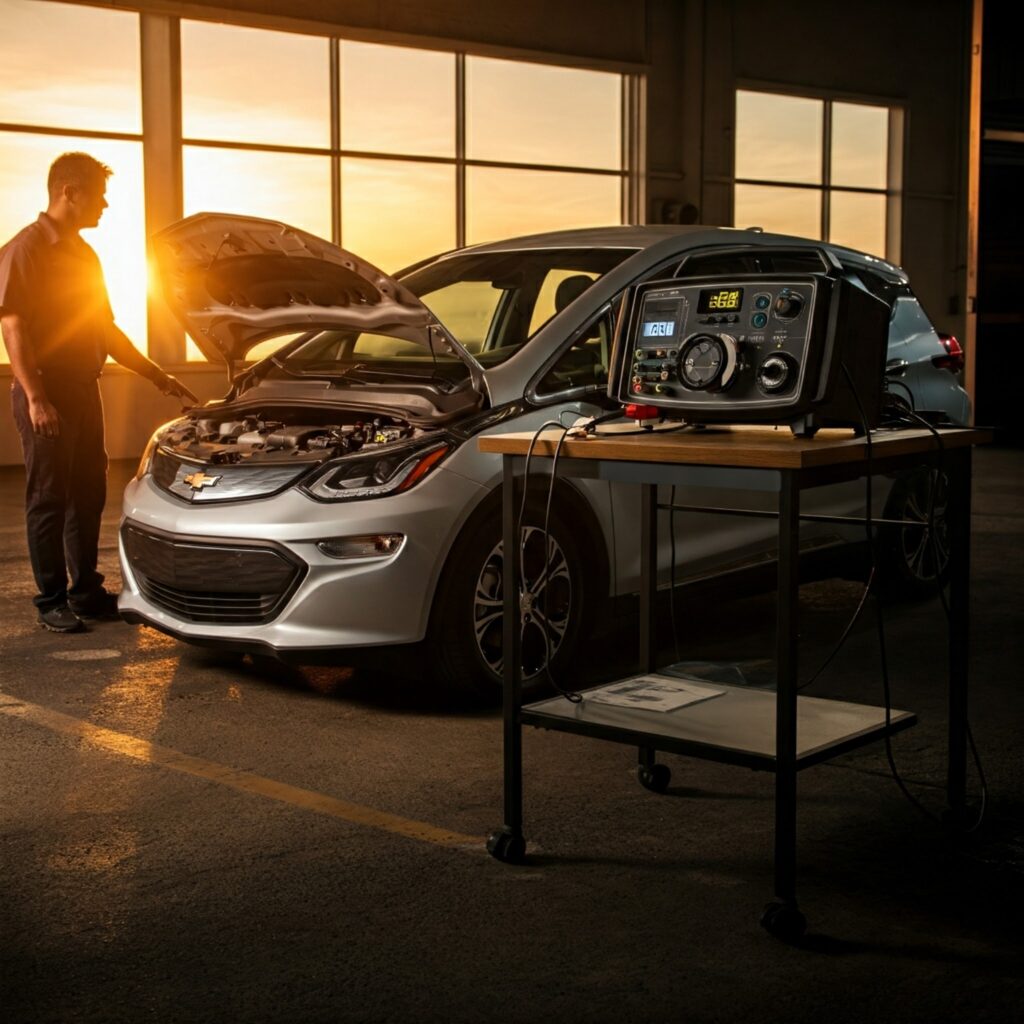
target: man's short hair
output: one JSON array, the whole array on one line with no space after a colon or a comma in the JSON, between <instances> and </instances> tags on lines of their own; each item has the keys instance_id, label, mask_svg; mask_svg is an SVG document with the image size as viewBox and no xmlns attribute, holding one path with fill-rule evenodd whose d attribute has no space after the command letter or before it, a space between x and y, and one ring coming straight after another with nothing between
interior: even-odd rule
<instances>
[{"instance_id":1,"label":"man's short hair","mask_svg":"<svg viewBox=\"0 0 1024 1024\"><path fill-rule=\"evenodd\" d=\"M52 201L59 197L62 186L71 185L81 188L87 188L106 181L113 172L110 167L84 152L67 152L56 158L50 167L47 183L49 197Z\"/></svg>"}]
</instances>

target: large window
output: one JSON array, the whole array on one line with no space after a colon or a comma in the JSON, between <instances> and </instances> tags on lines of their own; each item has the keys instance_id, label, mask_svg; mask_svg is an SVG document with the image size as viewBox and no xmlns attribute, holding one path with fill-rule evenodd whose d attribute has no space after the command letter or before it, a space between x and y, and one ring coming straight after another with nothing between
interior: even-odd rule
<instances>
[{"instance_id":1,"label":"large window","mask_svg":"<svg viewBox=\"0 0 1024 1024\"><path fill-rule=\"evenodd\" d=\"M389 272L458 245L545 230L622 222L626 174L622 154L622 75L186 21L181 22L185 211L218 210L277 218L333 240ZM189 358L202 358L189 342Z\"/></svg>"},{"instance_id":2,"label":"large window","mask_svg":"<svg viewBox=\"0 0 1024 1024\"><path fill-rule=\"evenodd\" d=\"M97 228L83 233L102 261L111 302L118 324L145 351L147 282L144 225L138 16L130 13L31 0L0 0L0 217L0 245L47 208L46 178L50 163L64 151L84 150L114 169L107 190L109 206ZM0 345L0 362L8 362L6 350Z\"/></svg>"},{"instance_id":3,"label":"large window","mask_svg":"<svg viewBox=\"0 0 1024 1024\"><path fill-rule=\"evenodd\" d=\"M899 260L902 114L898 107L740 90L736 98L736 127L734 223L738 227L758 226L771 231L817 238Z\"/></svg>"},{"instance_id":4,"label":"large window","mask_svg":"<svg viewBox=\"0 0 1024 1024\"><path fill-rule=\"evenodd\" d=\"M278 219L330 239L390 272L456 246L545 230L622 222L628 179L623 153L623 75L183 19L180 26L182 212L220 211ZM92 153L115 170L108 187L110 205L98 229L83 234L101 256L117 321L140 347L146 346L146 277L141 61L164 54L154 34L141 45L140 13L43 0L0 0L0 244L46 208L45 172L56 155L76 148ZM174 213L179 201L176 171L162 162L148 169L147 183L162 190L150 208ZM175 109L174 70L166 81L145 78L156 124ZM203 358L190 340L185 347L189 359ZM166 148L152 147L166 161Z\"/></svg>"},{"instance_id":5,"label":"large window","mask_svg":"<svg viewBox=\"0 0 1024 1024\"><path fill-rule=\"evenodd\" d=\"M472 163L467 173L466 233L469 243L530 232L621 222L621 123L621 75L482 58L466 58L466 155Z\"/></svg>"}]
</instances>

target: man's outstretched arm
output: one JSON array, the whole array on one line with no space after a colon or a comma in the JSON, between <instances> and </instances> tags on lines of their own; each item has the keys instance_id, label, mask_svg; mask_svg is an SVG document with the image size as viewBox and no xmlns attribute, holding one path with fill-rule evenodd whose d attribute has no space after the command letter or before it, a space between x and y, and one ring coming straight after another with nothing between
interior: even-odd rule
<instances>
[{"instance_id":1,"label":"man's outstretched arm","mask_svg":"<svg viewBox=\"0 0 1024 1024\"><path fill-rule=\"evenodd\" d=\"M198 398L184 385L174 377L168 374L157 364L145 356L133 345L128 337L115 325L111 325L107 341L107 350L116 362L128 369L150 380L163 393L184 399L188 399L194 404L198 404Z\"/></svg>"}]
</instances>

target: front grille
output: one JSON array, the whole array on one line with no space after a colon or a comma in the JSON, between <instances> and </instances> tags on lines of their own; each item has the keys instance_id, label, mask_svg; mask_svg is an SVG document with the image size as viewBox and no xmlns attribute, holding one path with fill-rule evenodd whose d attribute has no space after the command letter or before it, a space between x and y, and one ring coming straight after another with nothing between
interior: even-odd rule
<instances>
[{"instance_id":1,"label":"front grille","mask_svg":"<svg viewBox=\"0 0 1024 1024\"><path fill-rule=\"evenodd\" d=\"M270 542L215 542L154 531L126 522L122 529L122 539L126 557L141 591L150 602L185 621L214 624L258 624L270 621L279 613L304 574L306 566L296 558Z\"/></svg>"},{"instance_id":2,"label":"front grille","mask_svg":"<svg viewBox=\"0 0 1024 1024\"><path fill-rule=\"evenodd\" d=\"M161 489L190 504L206 504L218 502L248 500L267 497L279 493L293 483L311 467L312 463L305 461L281 465L221 465L183 460L158 447L154 455L152 467L153 480ZM196 490L185 478L199 473L206 478L206 483Z\"/></svg>"}]
</instances>

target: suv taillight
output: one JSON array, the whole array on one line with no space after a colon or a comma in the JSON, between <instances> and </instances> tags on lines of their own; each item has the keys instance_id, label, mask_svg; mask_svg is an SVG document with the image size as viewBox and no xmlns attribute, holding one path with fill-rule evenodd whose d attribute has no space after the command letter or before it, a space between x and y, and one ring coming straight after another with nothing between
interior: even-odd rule
<instances>
[{"instance_id":1,"label":"suv taillight","mask_svg":"<svg viewBox=\"0 0 1024 1024\"><path fill-rule=\"evenodd\" d=\"M938 337L947 354L934 356L931 361L936 367L948 370L953 373L964 370L964 352L957 338L951 335L939 333Z\"/></svg>"}]
</instances>

